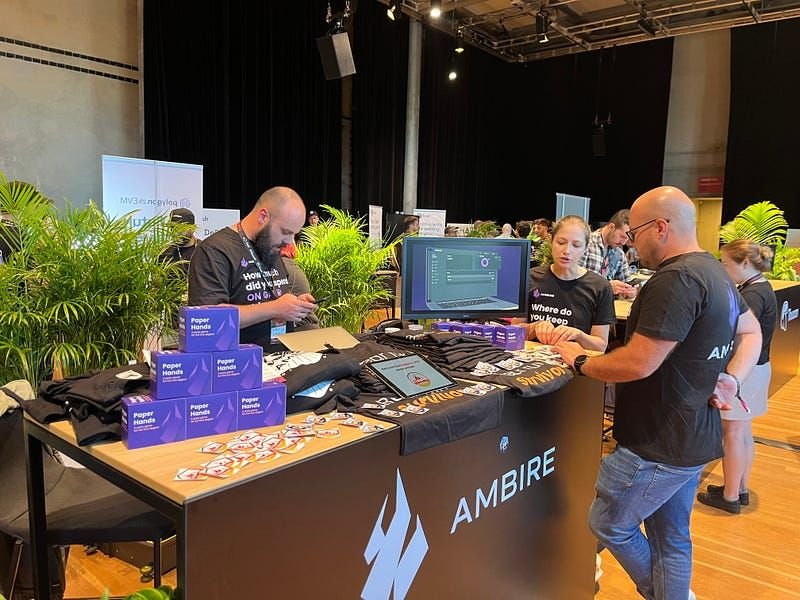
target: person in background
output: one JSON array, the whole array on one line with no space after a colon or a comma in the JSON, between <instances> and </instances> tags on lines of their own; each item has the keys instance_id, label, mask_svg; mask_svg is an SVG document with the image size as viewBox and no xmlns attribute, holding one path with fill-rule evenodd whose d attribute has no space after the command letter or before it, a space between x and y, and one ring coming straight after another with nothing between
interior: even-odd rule
<instances>
[{"instance_id":1,"label":"person in background","mask_svg":"<svg viewBox=\"0 0 800 600\"><path fill-rule=\"evenodd\" d=\"M720 411L738 401L739 382L747 378L761 351L760 326L718 261L699 246L696 236L695 209L691 200L678 188L662 187L649 191L635 201L631 209L629 238L639 252L643 266L657 270L633 302L626 334L626 344L606 354L588 356L578 344L563 341L554 348L578 374L617 384L613 434L618 444L602 461L589 518L589 526L603 547L608 548L633 580L639 593L648 600L691 600L692 551L690 517L698 482L706 463L723 456Z\"/></svg>"},{"instance_id":2,"label":"person in background","mask_svg":"<svg viewBox=\"0 0 800 600\"><path fill-rule=\"evenodd\" d=\"M741 403L733 403L731 410L721 412L722 420L724 455L723 460L724 486L708 485L706 492L699 493L697 498L701 503L735 514L740 513L741 506L749 504L749 478L754 458L754 445L752 433L752 419L766 413L769 383L771 378L770 347L777 319L777 301L772 287L762 274L771 269L773 253L771 249L748 240L738 240L721 247L721 262L759 322L762 336L761 350L757 363L750 375L741 383L741 396L751 412L746 412Z\"/></svg>"},{"instance_id":3,"label":"person in background","mask_svg":"<svg viewBox=\"0 0 800 600\"><path fill-rule=\"evenodd\" d=\"M531 232L531 222L527 221L518 221L515 228L516 236L521 239L528 239Z\"/></svg>"},{"instance_id":4,"label":"person in background","mask_svg":"<svg viewBox=\"0 0 800 600\"><path fill-rule=\"evenodd\" d=\"M194 213L190 210L186 208L179 208L171 211L170 216L170 221L174 223L179 223L192 227L178 243L168 248L161 256L161 260L165 262L177 262L184 273L188 276L190 262L197 246L198 241L194 234L196 230Z\"/></svg>"},{"instance_id":5,"label":"person in background","mask_svg":"<svg viewBox=\"0 0 800 600\"><path fill-rule=\"evenodd\" d=\"M496 239L506 239L513 238L513 231L512 226L508 223L506 223L502 226L500 235L496 236Z\"/></svg>"},{"instance_id":6,"label":"person in background","mask_svg":"<svg viewBox=\"0 0 800 600\"><path fill-rule=\"evenodd\" d=\"M540 218L533 221L533 231L536 238L540 241L551 241L552 237L552 222L548 219Z\"/></svg>"},{"instance_id":7,"label":"person in background","mask_svg":"<svg viewBox=\"0 0 800 600\"><path fill-rule=\"evenodd\" d=\"M609 280L615 295L627 298L633 298L636 294L636 288L628 283L633 278L633 272L629 266L623 247L628 240L627 233L630 229L629 222L630 210L624 209L615 213L607 224L592 233L586 252L581 260L580 265L599 274Z\"/></svg>"},{"instance_id":8,"label":"person in background","mask_svg":"<svg viewBox=\"0 0 800 600\"><path fill-rule=\"evenodd\" d=\"M307 223L308 221L308 226L315 226L320 223L320 218L318 212L314 210L310 210L308 214Z\"/></svg>"},{"instance_id":9,"label":"person in background","mask_svg":"<svg viewBox=\"0 0 800 600\"><path fill-rule=\"evenodd\" d=\"M535 339L545 344L556 344L563 341L576 341L582 348L604 352L608 342L609 327L616 319L611 288L607 280L578 265L585 250L590 234L589 226L579 216L567 216L557 222L554 229L552 244L553 265L534 267L530 272L530 322L528 326L527 339Z\"/></svg>"},{"instance_id":10,"label":"person in background","mask_svg":"<svg viewBox=\"0 0 800 600\"><path fill-rule=\"evenodd\" d=\"M315 299L309 291L299 289L295 279L280 254L282 247L291 243L295 235L304 225L306 212L303 201L294 190L284 187L274 187L264 192L248 215L235 225L222 229L205 239L199 246L191 262L189 274L189 303L193 305L232 305L238 308L240 317L241 343L257 343L269 351L282 349L275 336L299 328L316 309Z\"/></svg>"},{"instance_id":11,"label":"person in background","mask_svg":"<svg viewBox=\"0 0 800 600\"><path fill-rule=\"evenodd\" d=\"M445 237L459 237L459 232L458 227L457 227L453 225L446 225L444 233Z\"/></svg>"},{"instance_id":12,"label":"person in background","mask_svg":"<svg viewBox=\"0 0 800 600\"><path fill-rule=\"evenodd\" d=\"M414 235L418 234L420 228L420 224L419 217L415 215L408 215L403 219L404 234L409 235Z\"/></svg>"}]
</instances>

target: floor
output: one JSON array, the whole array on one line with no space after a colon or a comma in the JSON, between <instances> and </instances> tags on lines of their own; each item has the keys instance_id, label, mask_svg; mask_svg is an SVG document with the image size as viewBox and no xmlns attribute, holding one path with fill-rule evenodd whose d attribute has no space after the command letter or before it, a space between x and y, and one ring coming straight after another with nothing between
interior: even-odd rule
<instances>
[{"instance_id":1,"label":"floor","mask_svg":"<svg viewBox=\"0 0 800 600\"><path fill-rule=\"evenodd\" d=\"M695 550L693 588L700 600L732 599L767 600L800 599L800 455L800 375L782 388L771 398L769 412L754 423L754 435L765 443L757 443L752 480L751 504L738 517L697 504L693 514L692 530ZM68 570L68 598L97 598L105 586L116 596L147 586L138 582L138 571L121 561L98 554L85 556L81 548L75 547L71 555ZM606 550L602 555L603 574L597 600L634 600L639 598L627 576ZM722 482L721 461L709 465L703 475L702 485ZM175 570L165 576L165 583L175 584Z\"/></svg>"}]
</instances>

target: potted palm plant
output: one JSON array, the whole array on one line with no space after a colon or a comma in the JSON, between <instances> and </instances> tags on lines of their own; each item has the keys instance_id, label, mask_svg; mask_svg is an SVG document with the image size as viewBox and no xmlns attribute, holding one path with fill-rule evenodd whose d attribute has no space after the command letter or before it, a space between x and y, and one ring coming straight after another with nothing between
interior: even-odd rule
<instances>
[{"instance_id":1,"label":"potted palm plant","mask_svg":"<svg viewBox=\"0 0 800 600\"><path fill-rule=\"evenodd\" d=\"M327 298L316 312L321 326L340 326L354 334L362 330L365 319L379 302L389 299L394 292L386 288L379 272L389 266L402 237L382 245L376 244L368 236L365 230L365 219L351 216L347 212L327 205L322 205L331 217L304 229L301 235L302 242L298 247L296 261L307 277L314 294Z\"/></svg>"},{"instance_id":2,"label":"potted palm plant","mask_svg":"<svg viewBox=\"0 0 800 600\"><path fill-rule=\"evenodd\" d=\"M159 257L168 246L175 243L183 232L164 217L152 219L137 227L132 226L131 215L116 219L108 218L95 204L58 210L32 185L22 182L9 182L0 172L0 208L13 226L2 226L0 233L14 252L0 264L0 381L26 378L35 388L40 381L52 376L55 367L65 376L118 366L137 358L148 336L160 334L176 314L187 285L178 264L162 262Z\"/></svg>"},{"instance_id":3,"label":"potted palm plant","mask_svg":"<svg viewBox=\"0 0 800 600\"><path fill-rule=\"evenodd\" d=\"M773 269L766 277L773 279L795 281L799 279L796 269L800 262L800 248L788 248L784 246L788 224L781 209L771 202L765 201L753 204L745 208L731 221L722 226L720 230L720 238L723 244L739 239L747 239L759 244L773 247L774 251Z\"/></svg>"}]
</instances>

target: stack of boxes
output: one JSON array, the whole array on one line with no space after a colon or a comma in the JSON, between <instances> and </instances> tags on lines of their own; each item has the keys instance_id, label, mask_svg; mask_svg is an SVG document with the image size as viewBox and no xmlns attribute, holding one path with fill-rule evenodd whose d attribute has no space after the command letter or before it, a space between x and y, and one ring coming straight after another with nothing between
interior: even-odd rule
<instances>
[{"instance_id":1,"label":"stack of boxes","mask_svg":"<svg viewBox=\"0 0 800 600\"><path fill-rule=\"evenodd\" d=\"M520 350L525 347L526 329L523 325L494 325L484 324L464 323L453 321L441 321L433 323L433 331L444 331L455 332L467 335L473 335L485 338L489 340L494 344L506 350Z\"/></svg>"},{"instance_id":2,"label":"stack of boxes","mask_svg":"<svg viewBox=\"0 0 800 600\"><path fill-rule=\"evenodd\" d=\"M249 344L239 345L239 313L236 307L211 306L207 307L181 307L179 315L179 351L152 352L150 395L128 396L122 398L122 439L129 449L137 448L241 430L278 425L285 421L286 412L285 385L277 382L262 383L263 350L260 346Z\"/></svg>"}]
</instances>

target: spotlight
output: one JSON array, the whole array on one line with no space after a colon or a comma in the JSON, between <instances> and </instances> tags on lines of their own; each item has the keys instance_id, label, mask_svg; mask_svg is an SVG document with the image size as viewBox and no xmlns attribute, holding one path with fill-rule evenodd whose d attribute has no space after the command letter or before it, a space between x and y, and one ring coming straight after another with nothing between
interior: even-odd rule
<instances>
[{"instance_id":1,"label":"spotlight","mask_svg":"<svg viewBox=\"0 0 800 600\"><path fill-rule=\"evenodd\" d=\"M455 54L460 54L464 52L465 50L463 43L464 42L459 41L456 46L454 50Z\"/></svg>"},{"instance_id":2,"label":"spotlight","mask_svg":"<svg viewBox=\"0 0 800 600\"><path fill-rule=\"evenodd\" d=\"M547 13L541 10L536 16L536 31L538 38L538 43L545 43L549 42L549 37L548 39L547 33L550 23L549 17Z\"/></svg>"},{"instance_id":3,"label":"spotlight","mask_svg":"<svg viewBox=\"0 0 800 600\"><path fill-rule=\"evenodd\" d=\"M393 0L390 4L389 8L387 10L387 17L392 21L396 20L399 15L400 10L399 5L400 4L399 0Z\"/></svg>"},{"instance_id":4,"label":"spotlight","mask_svg":"<svg viewBox=\"0 0 800 600\"><path fill-rule=\"evenodd\" d=\"M456 80L458 76L457 72L453 67L448 74L448 80L450 81L454 81Z\"/></svg>"},{"instance_id":5,"label":"spotlight","mask_svg":"<svg viewBox=\"0 0 800 600\"><path fill-rule=\"evenodd\" d=\"M638 20L636 24L638 28L644 32L652 37L656 37L657 31L653 23L650 19L643 17Z\"/></svg>"},{"instance_id":6,"label":"spotlight","mask_svg":"<svg viewBox=\"0 0 800 600\"><path fill-rule=\"evenodd\" d=\"M442 4L441 0L431 0L430 16L433 18L439 18L441 15L441 8Z\"/></svg>"}]
</instances>

